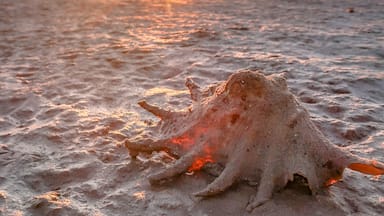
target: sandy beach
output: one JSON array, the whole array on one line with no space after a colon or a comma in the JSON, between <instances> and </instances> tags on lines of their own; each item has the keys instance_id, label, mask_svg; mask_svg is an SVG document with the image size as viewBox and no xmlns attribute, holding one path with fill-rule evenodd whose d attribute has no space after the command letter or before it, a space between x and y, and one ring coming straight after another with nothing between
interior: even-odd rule
<instances>
[{"instance_id":1,"label":"sandy beach","mask_svg":"<svg viewBox=\"0 0 384 216\"><path fill-rule=\"evenodd\" d=\"M345 147L351 152L362 157L384 161L384 1L378 0L305 1L293 0L216 0L12 0L0 0L0 215L8 216L51 215L89 215L98 216L121 215L180 215L203 216L256 215L384 215L384 177L364 175L347 169L342 180L316 196L309 195L305 189L292 185L273 196L272 200L250 212L245 211L250 198L257 190L256 186L240 182L221 194L207 199L195 198L192 193L202 189L215 178L203 170L182 175L167 185L151 186L145 177L167 166L172 161L164 152L142 155L133 161L122 141L145 130L148 124L159 121L136 103L144 98L149 103L176 110L187 107L191 103L188 90L183 84L188 76L202 87L227 79L232 73L241 69L258 69L267 74L286 72L289 88L307 109L318 127L335 145Z\"/></svg>"}]
</instances>

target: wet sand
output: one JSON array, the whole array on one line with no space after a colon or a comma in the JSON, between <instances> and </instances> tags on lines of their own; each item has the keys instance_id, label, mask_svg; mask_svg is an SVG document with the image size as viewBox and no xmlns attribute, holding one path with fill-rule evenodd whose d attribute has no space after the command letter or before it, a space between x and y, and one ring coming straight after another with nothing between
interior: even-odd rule
<instances>
[{"instance_id":1,"label":"wet sand","mask_svg":"<svg viewBox=\"0 0 384 216\"><path fill-rule=\"evenodd\" d=\"M381 0L363 1L304 1L262 0L224 1L170 0L157 1L111 0L28 0L1 0L0 5L0 215L231 215L382 215L384 211L384 178L367 176L346 169L343 180L317 196L309 196L302 189L290 188L274 195L271 201L249 213L245 209L250 196L256 193L256 188L244 183L237 184L221 195L206 199L197 199L190 194L199 190L215 178L206 173L197 171L194 175L183 175L170 184L156 187L150 186L144 177L166 166L167 160L161 153L132 160L122 144L124 139L145 130L146 122L158 121L138 106L137 101L144 99L151 103L179 110L189 105L190 100L184 84L185 77L191 77L201 86L224 80L234 71L246 68L263 70L267 74L286 72L290 89L310 112L317 125L335 145L347 147L353 153L363 157L384 161L384 4Z\"/></svg>"}]
</instances>

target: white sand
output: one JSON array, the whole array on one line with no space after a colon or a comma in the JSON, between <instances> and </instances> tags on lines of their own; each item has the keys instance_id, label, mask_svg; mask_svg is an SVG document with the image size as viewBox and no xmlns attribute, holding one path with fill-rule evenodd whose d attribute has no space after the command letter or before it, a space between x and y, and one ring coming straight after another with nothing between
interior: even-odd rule
<instances>
[{"instance_id":1,"label":"white sand","mask_svg":"<svg viewBox=\"0 0 384 216\"><path fill-rule=\"evenodd\" d=\"M192 197L191 193L204 187L214 178L203 172L198 172L191 176L183 175L170 184L157 187L150 186L144 176L162 168L167 161L158 154L132 162L126 150L121 144L123 139L144 130L148 121L156 121L151 115L138 107L136 102L144 98L153 103L179 109L187 106L190 102L183 81L189 76L202 86L225 79L234 71L241 68L259 68L267 73L288 72L290 89L300 98L322 130L337 145L346 146L355 154L384 161L384 2L380 0L364 1L290 1L268 0L218 1L176 0L151 1L109 0L0 0L0 215L221 215L249 215L245 210L249 197L256 192L255 188L242 182L220 195L202 200ZM299 189L290 188L276 194L271 201L256 209L251 215L382 215L384 211L384 177L371 177L346 170L343 180L317 196L309 196Z\"/></svg>"}]
</instances>

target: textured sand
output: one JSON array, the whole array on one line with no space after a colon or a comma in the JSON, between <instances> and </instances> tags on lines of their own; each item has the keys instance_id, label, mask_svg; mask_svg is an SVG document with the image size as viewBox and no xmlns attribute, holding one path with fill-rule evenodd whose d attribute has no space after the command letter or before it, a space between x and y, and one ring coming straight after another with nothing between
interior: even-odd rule
<instances>
[{"instance_id":1,"label":"textured sand","mask_svg":"<svg viewBox=\"0 0 384 216\"><path fill-rule=\"evenodd\" d=\"M131 161L126 149L121 144L123 139L139 132L156 119L138 107L137 101L144 98L152 104L166 104L175 109L187 106L190 101L184 83L185 77L191 77L202 86L225 79L234 71L241 68L259 68L268 74L283 72L288 74L290 88L305 105L320 128L335 145L346 146L355 154L384 161L384 4L381 0L367 1L301 1L257 0L229 1L165 0L161 1L109 0L0 0L0 215L245 215L381 215L384 211L384 178L367 176L351 171L345 172L344 179L319 196L309 196L302 189L290 188L274 196L273 200L249 214L245 210L249 197L257 192L255 187L240 183L225 193L209 199L200 200L190 195L212 181L213 177L203 172L183 176L168 185L152 188L145 179L146 175L162 168L170 160L162 154L141 157L139 161Z\"/></svg>"}]
</instances>

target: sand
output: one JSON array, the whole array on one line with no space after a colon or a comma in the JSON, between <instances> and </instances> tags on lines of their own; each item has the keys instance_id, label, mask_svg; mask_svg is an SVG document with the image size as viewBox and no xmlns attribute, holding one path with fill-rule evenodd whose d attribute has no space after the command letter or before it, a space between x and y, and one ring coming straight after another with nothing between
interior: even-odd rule
<instances>
[{"instance_id":1,"label":"sand","mask_svg":"<svg viewBox=\"0 0 384 216\"><path fill-rule=\"evenodd\" d=\"M302 189L294 186L275 194L272 200L248 214L245 210L249 197L257 192L255 187L241 182L222 194L208 199L198 199L190 195L206 186L214 177L204 172L197 172L192 175L182 175L170 184L153 187L144 178L150 173L158 171L170 161L163 153L139 156L139 160L132 160L122 144L124 139L145 130L147 123L158 121L138 106L136 102L144 98L151 103L178 110L191 104L184 83L185 77L191 77L201 86L224 80L236 70L247 68L263 70L266 74L287 72L290 90L302 101L319 127L335 145L343 146L359 156L384 160L384 2L380 0L364 1L313 1L253 0L231 1L165 0L161 1L109 0L0 0L0 215L222 215L382 215L384 211L384 178L368 176L347 170L343 180L317 196L310 196Z\"/></svg>"}]
</instances>

